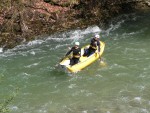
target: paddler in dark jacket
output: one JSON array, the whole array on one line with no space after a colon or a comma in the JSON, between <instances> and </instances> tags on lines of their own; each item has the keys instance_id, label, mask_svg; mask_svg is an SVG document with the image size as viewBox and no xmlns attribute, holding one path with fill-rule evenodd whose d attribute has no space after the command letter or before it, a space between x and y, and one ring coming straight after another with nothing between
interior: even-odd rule
<instances>
[{"instance_id":1,"label":"paddler in dark jacket","mask_svg":"<svg viewBox=\"0 0 150 113\"><path fill-rule=\"evenodd\" d=\"M100 55L100 39L99 41L100 36L99 35L95 35L94 38L91 39L90 48L89 46L88 50L86 50L83 56L89 56L93 54L93 52L94 54L97 49L97 45L98 47L98 52Z\"/></svg>"},{"instance_id":2,"label":"paddler in dark jacket","mask_svg":"<svg viewBox=\"0 0 150 113\"><path fill-rule=\"evenodd\" d=\"M79 47L80 43L79 42L75 42L75 46L71 48L71 50L67 52L66 56L70 54L72 52L73 52L73 56L70 60L70 64L71 66L78 63L81 56L81 48Z\"/></svg>"}]
</instances>

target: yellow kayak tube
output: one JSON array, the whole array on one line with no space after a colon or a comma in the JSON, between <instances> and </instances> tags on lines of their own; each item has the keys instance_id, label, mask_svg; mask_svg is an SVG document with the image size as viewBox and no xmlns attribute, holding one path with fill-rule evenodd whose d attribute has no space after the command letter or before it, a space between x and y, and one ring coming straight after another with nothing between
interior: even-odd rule
<instances>
[{"instance_id":1,"label":"yellow kayak tube","mask_svg":"<svg viewBox=\"0 0 150 113\"><path fill-rule=\"evenodd\" d=\"M104 51L105 45L105 43L101 41L100 42L100 54L98 54L98 49L94 52L96 53L94 53L88 57L87 56L83 56L84 52L84 50L90 46L91 45L87 45L81 48L81 56L79 61L80 62L72 66L68 64L70 64L70 58L69 57L73 56L71 55L69 56L64 58L59 64L61 68L66 70L67 71L74 73L80 71L86 67L90 65L101 57Z\"/></svg>"}]
</instances>

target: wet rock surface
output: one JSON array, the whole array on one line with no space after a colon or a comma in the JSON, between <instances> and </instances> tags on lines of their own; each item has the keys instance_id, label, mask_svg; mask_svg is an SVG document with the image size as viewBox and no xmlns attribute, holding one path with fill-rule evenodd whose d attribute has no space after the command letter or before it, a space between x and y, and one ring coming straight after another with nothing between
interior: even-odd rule
<instances>
[{"instance_id":1,"label":"wet rock surface","mask_svg":"<svg viewBox=\"0 0 150 113\"><path fill-rule=\"evenodd\" d=\"M102 0L18 0L14 1L12 0L10 1L6 0L5 2L1 2L0 5L0 48L2 48L6 49L15 47L17 45L37 38L37 36L44 35L48 35L57 32L64 31L68 29L73 29L78 27L83 28L84 28L90 25L94 25L95 24L100 25L100 27L105 27L111 18L120 14L126 13L130 13L134 11L139 11L143 10L148 9L150 8L150 1L148 0L126 0L128 1L120 0L106 0L108 1Z\"/></svg>"}]
</instances>

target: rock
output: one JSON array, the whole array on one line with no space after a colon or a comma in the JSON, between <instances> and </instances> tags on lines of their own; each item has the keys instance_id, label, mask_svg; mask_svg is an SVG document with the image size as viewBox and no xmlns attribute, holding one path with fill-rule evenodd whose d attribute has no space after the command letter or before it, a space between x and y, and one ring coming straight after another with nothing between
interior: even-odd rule
<instances>
[{"instance_id":1,"label":"rock","mask_svg":"<svg viewBox=\"0 0 150 113\"><path fill-rule=\"evenodd\" d=\"M21 34L22 33L22 29L19 23L14 23L13 28L13 32L14 30L15 34Z\"/></svg>"},{"instance_id":2,"label":"rock","mask_svg":"<svg viewBox=\"0 0 150 113\"><path fill-rule=\"evenodd\" d=\"M21 21L20 18L20 14L16 14L15 16L14 14L14 23L19 23Z\"/></svg>"},{"instance_id":3,"label":"rock","mask_svg":"<svg viewBox=\"0 0 150 113\"><path fill-rule=\"evenodd\" d=\"M5 14L4 18L7 19L11 19L13 14L10 12L6 14Z\"/></svg>"},{"instance_id":4,"label":"rock","mask_svg":"<svg viewBox=\"0 0 150 113\"><path fill-rule=\"evenodd\" d=\"M55 32L62 31L69 29L80 27L80 28L84 28L90 25L97 24L101 25L101 27L105 27L104 25L110 22L108 20L115 16L124 13L128 13L137 9L144 9L141 7L145 7L145 8L150 6L150 1L148 0L134 1L136 0L106 0L102 2L99 0L44 0L29 0L13 1L13 4L6 6L5 5L7 4L4 4L11 1L7 0L6 1L8 2L5 2L0 2L1 5L5 7L0 8L0 47L5 46L5 48L11 48L17 45L17 44L21 44L23 41L27 41L34 40L36 36L40 35L51 34Z\"/></svg>"},{"instance_id":5,"label":"rock","mask_svg":"<svg viewBox=\"0 0 150 113\"><path fill-rule=\"evenodd\" d=\"M44 0L44 2L48 3L52 1L50 0Z\"/></svg>"},{"instance_id":6,"label":"rock","mask_svg":"<svg viewBox=\"0 0 150 113\"><path fill-rule=\"evenodd\" d=\"M146 2L149 7L150 7L150 1L148 0Z\"/></svg>"}]
</instances>

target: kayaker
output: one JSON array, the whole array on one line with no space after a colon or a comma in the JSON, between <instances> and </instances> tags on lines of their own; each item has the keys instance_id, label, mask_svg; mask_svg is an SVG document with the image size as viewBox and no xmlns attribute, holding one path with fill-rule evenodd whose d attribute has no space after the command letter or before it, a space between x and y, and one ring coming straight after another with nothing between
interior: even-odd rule
<instances>
[{"instance_id":1,"label":"kayaker","mask_svg":"<svg viewBox=\"0 0 150 113\"><path fill-rule=\"evenodd\" d=\"M98 47L98 53L100 53L100 35L95 35L94 38L91 39L90 47L86 50L85 51L84 55L82 56L89 56L93 54L93 52L94 54L97 49L97 45Z\"/></svg>"},{"instance_id":2,"label":"kayaker","mask_svg":"<svg viewBox=\"0 0 150 113\"><path fill-rule=\"evenodd\" d=\"M66 56L67 56L72 52L73 52L73 56L70 60L70 64L71 66L78 63L81 56L81 48L79 47L80 43L79 42L75 42L75 46L70 49L67 53Z\"/></svg>"}]
</instances>

